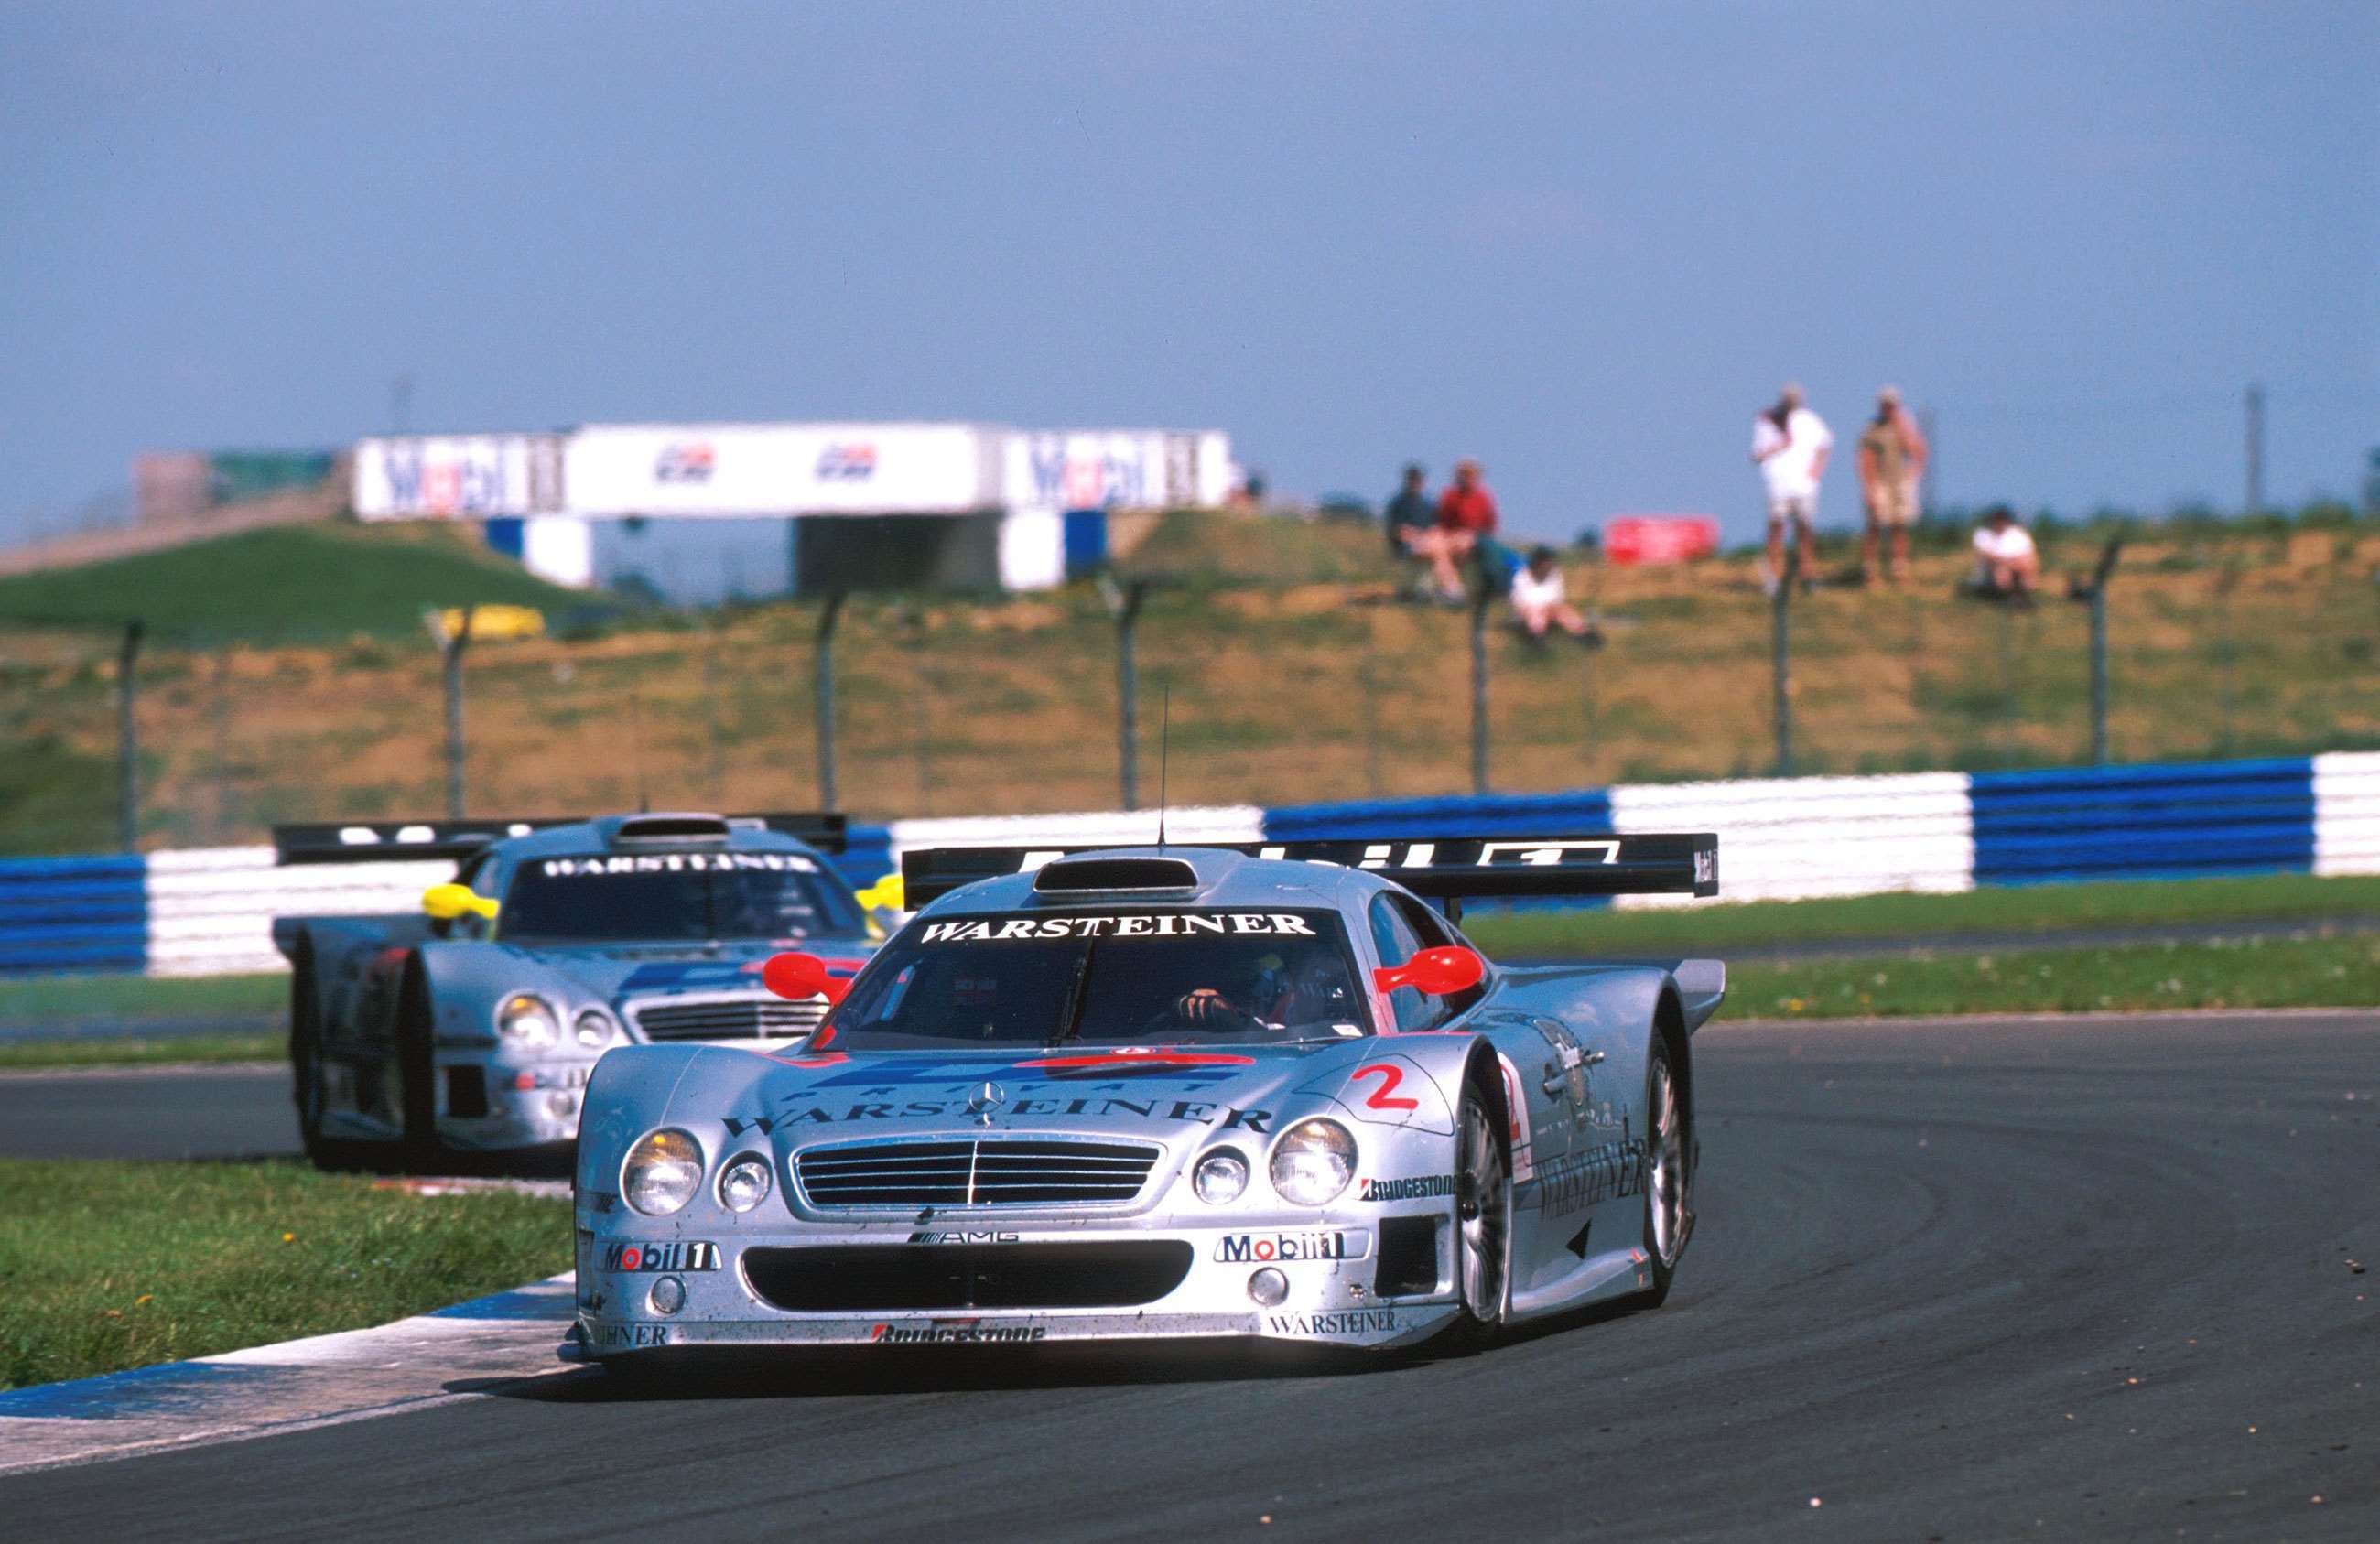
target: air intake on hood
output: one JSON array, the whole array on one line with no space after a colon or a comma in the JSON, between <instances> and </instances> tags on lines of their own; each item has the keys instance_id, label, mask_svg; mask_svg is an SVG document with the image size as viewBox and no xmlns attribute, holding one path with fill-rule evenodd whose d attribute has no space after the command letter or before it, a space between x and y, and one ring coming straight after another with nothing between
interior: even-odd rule
<instances>
[{"instance_id":1,"label":"air intake on hood","mask_svg":"<svg viewBox=\"0 0 2380 1544\"><path fill-rule=\"evenodd\" d=\"M1074 859L1050 862L1038 871L1035 885L1036 892L1050 893L1193 890L1199 882L1194 865L1183 859L1151 857Z\"/></svg>"},{"instance_id":2,"label":"air intake on hood","mask_svg":"<svg viewBox=\"0 0 2380 1544\"><path fill-rule=\"evenodd\" d=\"M681 813L631 816L620 820L614 839L622 842L724 841L732 830L726 818L711 814Z\"/></svg>"}]
</instances>

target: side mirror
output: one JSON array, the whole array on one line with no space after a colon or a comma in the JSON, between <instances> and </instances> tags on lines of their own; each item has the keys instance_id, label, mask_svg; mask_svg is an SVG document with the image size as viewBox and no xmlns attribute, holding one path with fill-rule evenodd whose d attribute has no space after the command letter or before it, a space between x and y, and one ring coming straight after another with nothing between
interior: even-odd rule
<instances>
[{"instance_id":1,"label":"side mirror","mask_svg":"<svg viewBox=\"0 0 2380 1544\"><path fill-rule=\"evenodd\" d=\"M1447 945L1420 950L1402 966L1377 968L1374 973L1375 988L1385 993L1401 987L1412 987L1426 995L1441 996L1460 992L1478 984L1485 975L1485 964L1478 953L1460 945Z\"/></svg>"},{"instance_id":2,"label":"side mirror","mask_svg":"<svg viewBox=\"0 0 2380 1544\"><path fill-rule=\"evenodd\" d=\"M849 992L850 979L831 974L827 963L817 955L801 953L785 953L771 956L762 967L762 982L769 991L784 999L798 1001L821 995L832 1004L839 1002Z\"/></svg>"},{"instance_id":3,"label":"side mirror","mask_svg":"<svg viewBox=\"0 0 2380 1544\"><path fill-rule=\"evenodd\" d=\"M421 902L423 912L434 920L453 921L468 914L492 919L498 911L498 902L479 896L468 885L452 881L430 887L424 894Z\"/></svg>"}]
</instances>

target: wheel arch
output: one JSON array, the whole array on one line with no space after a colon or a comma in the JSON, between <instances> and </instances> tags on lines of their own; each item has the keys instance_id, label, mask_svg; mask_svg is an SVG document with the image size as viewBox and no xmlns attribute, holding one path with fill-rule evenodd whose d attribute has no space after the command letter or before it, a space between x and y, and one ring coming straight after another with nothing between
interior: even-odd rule
<instances>
[{"instance_id":1,"label":"wheel arch","mask_svg":"<svg viewBox=\"0 0 2380 1544\"><path fill-rule=\"evenodd\" d=\"M1665 1045L1677 1088L1681 1112L1690 1131L1694 1130L1694 1083L1690 1051L1691 1037L1682 1005L1674 988L1666 985L1655 1003L1651 1035Z\"/></svg>"}]
</instances>

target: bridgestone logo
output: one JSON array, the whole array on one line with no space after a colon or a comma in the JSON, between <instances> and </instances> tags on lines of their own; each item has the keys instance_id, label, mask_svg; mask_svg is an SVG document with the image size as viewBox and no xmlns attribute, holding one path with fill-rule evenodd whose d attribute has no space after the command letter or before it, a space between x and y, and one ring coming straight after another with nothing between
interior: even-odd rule
<instances>
[{"instance_id":1,"label":"bridgestone logo","mask_svg":"<svg viewBox=\"0 0 2380 1544\"><path fill-rule=\"evenodd\" d=\"M1045 1326L909 1326L880 1324L873 1327L869 1338L872 1344L1029 1343L1042 1341L1049 1331Z\"/></svg>"},{"instance_id":2,"label":"bridgestone logo","mask_svg":"<svg viewBox=\"0 0 2380 1544\"><path fill-rule=\"evenodd\" d=\"M1359 1198L1365 1201L1384 1202L1451 1196L1455 1191L1455 1178L1451 1174L1389 1180L1363 1179L1360 1183Z\"/></svg>"}]
</instances>

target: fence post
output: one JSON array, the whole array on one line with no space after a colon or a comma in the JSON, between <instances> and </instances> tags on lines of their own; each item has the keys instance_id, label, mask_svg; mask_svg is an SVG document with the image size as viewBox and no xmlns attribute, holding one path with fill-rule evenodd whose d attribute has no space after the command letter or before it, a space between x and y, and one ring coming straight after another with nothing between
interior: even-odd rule
<instances>
[{"instance_id":1,"label":"fence post","mask_svg":"<svg viewBox=\"0 0 2380 1544\"><path fill-rule=\"evenodd\" d=\"M815 693L818 758L818 783L821 809L831 812L839 808L836 771L833 650L834 635L846 595L844 591L834 590L826 597L817 627L815 655L816 683Z\"/></svg>"},{"instance_id":2,"label":"fence post","mask_svg":"<svg viewBox=\"0 0 2380 1544\"><path fill-rule=\"evenodd\" d=\"M1798 579L1800 558L1798 547L1789 547L1784 559L1783 570L1772 600L1772 674L1777 777L1789 777L1793 774L1790 630L1790 602Z\"/></svg>"},{"instance_id":3,"label":"fence post","mask_svg":"<svg viewBox=\"0 0 2380 1544\"><path fill-rule=\"evenodd\" d=\"M1117 624L1117 648L1120 774L1122 807L1126 811L1137 810L1137 688L1136 623L1151 581L1139 577L1121 586L1103 578L1102 590Z\"/></svg>"},{"instance_id":4,"label":"fence post","mask_svg":"<svg viewBox=\"0 0 2380 1544\"><path fill-rule=\"evenodd\" d=\"M1472 701L1471 768L1474 795L1486 795L1489 790L1489 672L1487 621L1493 596L1483 580L1474 595L1470 614L1471 690Z\"/></svg>"},{"instance_id":5,"label":"fence post","mask_svg":"<svg viewBox=\"0 0 2380 1544\"><path fill-rule=\"evenodd\" d=\"M2107 648L2107 589L2122 548L2121 537L2108 540L2091 577L2074 585L2069 598L2086 602L2089 608L2089 658L2092 765L2104 767L2109 761L2108 719L2110 690Z\"/></svg>"},{"instance_id":6,"label":"fence post","mask_svg":"<svg viewBox=\"0 0 2380 1544\"><path fill-rule=\"evenodd\" d=\"M451 638L445 636L441 614L432 611L431 620L441 644L445 736L446 809L448 818L459 820L465 816L467 795L466 772L467 746L465 729L462 659L470 639L477 607L462 606L460 626Z\"/></svg>"},{"instance_id":7,"label":"fence post","mask_svg":"<svg viewBox=\"0 0 2380 1544\"><path fill-rule=\"evenodd\" d=\"M128 624L118 651L118 844L126 853L137 850L140 808L138 726L137 723L138 662L145 633L145 624L136 618Z\"/></svg>"}]
</instances>

